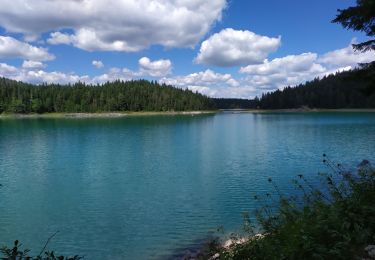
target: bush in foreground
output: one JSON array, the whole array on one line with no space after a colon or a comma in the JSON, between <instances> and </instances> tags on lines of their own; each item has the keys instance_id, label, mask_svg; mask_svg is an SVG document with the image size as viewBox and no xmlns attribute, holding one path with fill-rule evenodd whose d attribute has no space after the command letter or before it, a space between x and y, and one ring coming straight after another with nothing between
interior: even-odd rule
<instances>
[{"instance_id":1,"label":"bush in foreground","mask_svg":"<svg viewBox=\"0 0 375 260\"><path fill-rule=\"evenodd\" d=\"M247 242L236 244L228 248L218 247L211 254L211 259L337 259L371 259L368 252L374 248L367 246L375 243L375 170L366 159L358 167L357 172L353 173L347 171L340 165L336 165L324 156L323 162L330 168L331 174L321 174L325 184L323 188L317 188L312 185L301 175L293 182L303 195L299 197L284 197L270 178L269 182L274 186L279 197L279 204L276 209L272 204L261 207L255 212L256 220L254 224L248 216L245 219L245 227L249 234ZM263 236L255 236L257 231L261 232ZM255 196L256 201L260 198Z\"/></svg>"},{"instance_id":2,"label":"bush in foreground","mask_svg":"<svg viewBox=\"0 0 375 260\"><path fill-rule=\"evenodd\" d=\"M0 259L3 260L23 260L21 259L30 260L79 260L83 258L83 257L77 255L72 257L64 256L56 254L54 251L45 251L45 249L49 241L52 237L49 238L47 242L43 249L41 251L39 255L35 256L30 256L29 254L30 250L26 249L22 250L21 245L17 239L14 243L14 245L12 248L4 247L0 250L1 255Z\"/></svg>"}]
</instances>

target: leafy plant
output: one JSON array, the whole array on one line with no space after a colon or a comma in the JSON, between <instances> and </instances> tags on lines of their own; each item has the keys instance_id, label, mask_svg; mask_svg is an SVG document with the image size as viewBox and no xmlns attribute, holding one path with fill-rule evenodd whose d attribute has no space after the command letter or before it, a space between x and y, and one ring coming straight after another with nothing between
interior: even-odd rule
<instances>
[{"instance_id":1,"label":"leafy plant","mask_svg":"<svg viewBox=\"0 0 375 260\"><path fill-rule=\"evenodd\" d=\"M352 173L344 169L340 164L336 164L323 155L323 161L329 169L329 173L319 174L325 184L321 187L315 187L301 174L292 182L300 192L301 196L287 197L282 194L273 180L269 178L269 183L273 186L278 197L278 205L273 202L270 194L266 194L265 199L269 202L259 208L253 214L245 216L245 226L249 236L247 242L235 245L229 248L215 248L220 255L220 259L356 259L366 255L364 249L368 244L373 244L375 240L375 171L369 161L365 160L360 163L356 172ZM264 203L260 196L255 196L255 200L259 203ZM262 232L262 236L255 236L257 232Z\"/></svg>"},{"instance_id":2,"label":"leafy plant","mask_svg":"<svg viewBox=\"0 0 375 260\"><path fill-rule=\"evenodd\" d=\"M46 246L48 243L50 239L49 239L44 247L38 256L30 256L28 255L30 251L31 250L26 249L22 250L21 248L22 244L21 245L17 239L14 243L14 245L12 248L4 247L0 250L1 255L0 259L5 260L20 260L24 259L29 260L78 260L84 258L77 255L72 257L70 257L58 255L53 251L44 251Z\"/></svg>"}]
</instances>

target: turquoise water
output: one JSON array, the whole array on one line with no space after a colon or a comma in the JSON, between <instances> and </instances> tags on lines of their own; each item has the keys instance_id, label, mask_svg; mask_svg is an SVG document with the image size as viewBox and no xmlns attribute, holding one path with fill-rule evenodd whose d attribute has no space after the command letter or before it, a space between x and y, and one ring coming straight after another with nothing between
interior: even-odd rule
<instances>
[{"instance_id":1,"label":"turquoise water","mask_svg":"<svg viewBox=\"0 0 375 260\"><path fill-rule=\"evenodd\" d=\"M222 225L229 232L241 229L242 213L255 207L252 197L257 193L263 193L270 189L267 179L271 176L285 192L292 192L290 181L296 175L302 173L313 179L317 172L326 170L321 162L323 153L327 153L331 159L352 166L364 159L375 161L375 113L320 113L258 114L229 112L212 115L190 116L161 116L101 119L0 119L0 181L3 185L0 189L0 245L6 244L11 245L13 240L20 239L26 247L33 248L38 254L50 234L59 231L48 246L61 253L82 254L88 259L168 259L181 249L194 246Z\"/></svg>"}]
</instances>

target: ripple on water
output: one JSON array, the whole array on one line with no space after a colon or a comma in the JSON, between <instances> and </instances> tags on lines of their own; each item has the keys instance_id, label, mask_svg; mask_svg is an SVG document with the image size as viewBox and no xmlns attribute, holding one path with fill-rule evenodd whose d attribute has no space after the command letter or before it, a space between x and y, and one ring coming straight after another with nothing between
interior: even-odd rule
<instances>
[{"instance_id":1,"label":"ripple on water","mask_svg":"<svg viewBox=\"0 0 375 260\"><path fill-rule=\"evenodd\" d=\"M248 113L234 114L223 114L188 117L155 117L76 120L72 119L18 120L1 120L0 125L0 183L5 184L0 189L0 244L10 244L15 239L22 239L23 244L31 248L41 248L46 239L57 230L60 231L49 246L63 253L81 253L89 259L172 259L179 256L187 250L194 251L223 224L226 234L241 228L242 212L251 210L256 207L253 197L257 194L263 195L272 190L267 180L270 176L284 193L292 193L290 182L293 177L301 173L314 181L317 171L325 170L321 162L321 155L326 152L334 160L353 165L365 158L374 161L375 147L375 113L348 113L252 114Z\"/></svg>"}]
</instances>

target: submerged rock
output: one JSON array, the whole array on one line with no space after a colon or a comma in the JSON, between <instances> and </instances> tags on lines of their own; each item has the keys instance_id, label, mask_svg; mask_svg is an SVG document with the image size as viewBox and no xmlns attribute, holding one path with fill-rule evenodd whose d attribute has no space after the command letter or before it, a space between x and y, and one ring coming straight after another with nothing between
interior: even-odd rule
<instances>
[{"instance_id":1,"label":"submerged rock","mask_svg":"<svg viewBox=\"0 0 375 260\"><path fill-rule=\"evenodd\" d=\"M221 254L218 253L214 254L211 258L210 256L209 260L214 260L219 259L220 255Z\"/></svg>"},{"instance_id":2,"label":"submerged rock","mask_svg":"<svg viewBox=\"0 0 375 260\"><path fill-rule=\"evenodd\" d=\"M366 253L367 251L368 256L372 258L373 259L375 259L375 245L368 245L365 249Z\"/></svg>"}]
</instances>

